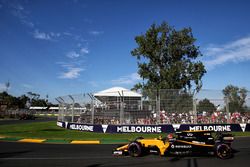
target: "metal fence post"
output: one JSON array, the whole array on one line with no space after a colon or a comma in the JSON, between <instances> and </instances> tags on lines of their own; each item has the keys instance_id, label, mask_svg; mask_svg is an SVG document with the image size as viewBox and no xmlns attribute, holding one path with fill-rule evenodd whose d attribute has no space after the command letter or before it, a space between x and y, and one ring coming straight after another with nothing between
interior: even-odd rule
<instances>
[{"instance_id":1,"label":"metal fence post","mask_svg":"<svg viewBox=\"0 0 250 167\"><path fill-rule=\"evenodd\" d=\"M226 109L227 123L230 123L230 119L229 115L230 111L228 110L230 110L229 105L229 98L227 97L225 97Z\"/></svg>"},{"instance_id":2,"label":"metal fence post","mask_svg":"<svg viewBox=\"0 0 250 167\"><path fill-rule=\"evenodd\" d=\"M120 124L124 124L124 105L123 101L121 101L120 114Z\"/></svg>"},{"instance_id":3,"label":"metal fence post","mask_svg":"<svg viewBox=\"0 0 250 167\"><path fill-rule=\"evenodd\" d=\"M63 113L62 111L63 115L63 121L68 121L66 120L66 116L67 112L66 114L67 107L66 109L66 104L67 103L63 102Z\"/></svg>"},{"instance_id":4,"label":"metal fence post","mask_svg":"<svg viewBox=\"0 0 250 167\"><path fill-rule=\"evenodd\" d=\"M118 92L120 96L120 100L121 98L120 103L120 124L124 124L124 104L123 91L121 92L122 93Z\"/></svg>"},{"instance_id":5,"label":"metal fence post","mask_svg":"<svg viewBox=\"0 0 250 167\"><path fill-rule=\"evenodd\" d=\"M157 124L158 124L162 123L160 121L160 92L161 91L157 90L156 101L156 117L157 121L156 119Z\"/></svg>"},{"instance_id":6,"label":"metal fence post","mask_svg":"<svg viewBox=\"0 0 250 167\"><path fill-rule=\"evenodd\" d=\"M91 99L91 124L94 124L94 101L95 99L93 95L89 93L88 94L88 95Z\"/></svg>"},{"instance_id":7,"label":"metal fence post","mask_svg":"<svg viewBox=\"0 0 250 167\"><path fill-rule=\"evenodd\" d=\"M58 112L57 121L62 121L61 116L61 102L56 98L55 100L59 103L58 106Z\"/></svg>"},{"instance_id":8,"label":"metal fence post","mask_svg":"<svg viewBox=\"0 0 250 167\"><path fill-rule=\"evenodd\" d=\"M197 100L194 96L193 99L193 113L194 119L194 123L197 124Z\"/></svg>"},{"instance_id":9,"label":"metal fence post","mask_svg":"<svg viewBox=\"0 0 250 167\"><path fill-rule=\"evenodd\" d=\"M59 109L58 113L59 111L58 115L58 119L59 121L63 121L62 117L63 119L62 107L62 103L60 101L59 105Z\"/></svg>"},{"instance_id":10,"label":"metal fence post","mask_svg":"<svg viewBox=\"0 0 250 167\"><path fill-rule=\"evenodd\" d=\"M65 103L64 99L61 97L57 98L61 100L62 112L61 111L62 117L62 121L65 121L65 109L66 111Z\"/></svg>"},{"instance_id":11,"label":"metal fence post","mask_svg":"<svg viewBox=\"0 0 250 167\"><path fill-rule=\"evenodd\" d=\"M72 113L71 118L71 122L74 122L74 110L75 102L74 98L70 95L69 96L72 101L73 102L71 106L72 108L72 112L71 115Z\"/></svg>"},{"instance_id":12,"label":"metal fence post","mask_svg":"<svg viewBox=\"0 0 250 167\"><path fill-rule=\"evenodd\" d=\"M92 99L91 102L91 115L92 113L91 118L91 123L94 124L94 99Z\"/></svg>"}]
</instances>

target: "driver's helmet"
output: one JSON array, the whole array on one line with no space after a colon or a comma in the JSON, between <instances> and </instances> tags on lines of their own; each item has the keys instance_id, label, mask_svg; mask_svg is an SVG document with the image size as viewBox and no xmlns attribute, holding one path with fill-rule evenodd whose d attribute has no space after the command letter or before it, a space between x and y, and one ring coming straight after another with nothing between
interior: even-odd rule
<instances>
[{"instance_id":1,"label":"driver's helmet","mask_svg":"<svg viewBox=\"0 0 250 167\"><path fill-rule=\"evenodd\" d=\"M167 136L168 139L172 139L173 138L173 134L171 133L170 132Z\"/></svg>"}]
</instances>

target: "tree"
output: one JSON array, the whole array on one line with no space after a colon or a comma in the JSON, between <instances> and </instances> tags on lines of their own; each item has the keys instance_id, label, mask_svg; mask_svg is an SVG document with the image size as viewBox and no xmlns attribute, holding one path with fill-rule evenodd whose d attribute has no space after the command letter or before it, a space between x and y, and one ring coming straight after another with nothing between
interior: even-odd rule
<instances>
[{"instance_id":1,"label":"tree","mask_svg":"<svg viewBox=\"0 0 250 167\"><path fill-rule=\"evenodd\" d=\"M247 95L247 90L244 88L240 88L236 86L232 85L228 85L223 89L223 93L226 100L227 99L229 103L229 110L230 112L234 112L239 111L237 112L242 112L246 110L246 107L244 106Z\"/></svg>"},{"instance_id":2,"label":"tree","mask_svg":"<svg viewBox=\"0 0 250 167\"><path fill-rule=\"evenodd\" d=\"M48 99L40 99L40 94L35 93L31 92L27 92L27 94L30 100L31 106L44 106L42 107L48 106ZM48 95L46 95L46 98L48 98Z\"/></svg>"},{"instance_id":3,"label":"tree","mask_svg":"<svg viewBox=\"0 0 250 167\"><path fill-rule=\"evenodd\" d=\"M30 99L29 97L25 95L22 95L19 97L18 98L19 103L18 104L19 108L26 108L27 106L26 105L28 101L29 103Z\"/></svg>"},{"instance_id":4,"label":"tree","mask_svg":"<svg viewBox=\"0 0 250 167\"><path fill-rule=\"evenodd\" d=\"M22 95L18 97L13 96L9 94L5 91L0 93L0 102L1 104L5 104L7 107L7 109L13 109L20 108L18 109L28 108L27 103L32 101L32 106L40 106L44 107L49 106L59 106L54 104L53 104L47 101L49 100L45 99L39 99L40 95L35 93L30 92L26 93L29 95L27 96L26 95ZM33 98L34 99L30 99L31 96L31 98Z\"/></svg>"},{"instance_id":5,"label":"tree","mask_svg":"<svg viewBox=\"0 0 250 167\"><path fill-rule=\"evenodd\" d=\"M181 91L175 91L175 93L168 93L164 96L167 96L167 98L165 98L170 100L163 100L168 104L165 106L169 106L173 108L171 109L176 112L188 112L192 110L193 110L193 95L187 92Z\"/></svg>"},{"instance_id":6,"label":"tree","mask_svg":"<svg viewBox=\"0 0 250 167\"><path fill-rule=\"evenodd\" d=\"M48 100L49 96L50 95L46 94L46 103L48 103Z\"/></svg>"},{"instance_id":7,"label":"tree","mask_svg":"<svg viewBox=\"0 0 250 167\"><path fill-rule=\"evenodd\" d=\"M200 61L196 61L197 58L202 56L201 52L199 51L199 47L194 44L196 40L193 36L191 28L184 28L178 31L169 25L164 21L160 26L154 24L148 29L146 33L135 37L135 40L138 45L138 47L132 50L131 54L137 58L138 64L138 74L143 78L143 82L139 83L134 86L135 89L179 89L190 90L194 84L197 91L201 90L202 84L201 79L206 72L204 65Z\"/></svg>"},{"instance_id":8,"label":"tree","mask_svg":"<svg viewBox=\"0 0 250 167\"><path fill-rule=\"evenodd\" d=\"M11 95L6 92L2 92L1 94L0 92L0 100L7 105L7 109L13 109L18 108L18 98L15 97Z\"/></svg>"},{"instance_id":9,"label":"tree","mask_svg":"<svg viewBox=\"0 0 250 167\"><path fill-rule=\"evenodd\" d=\"M40 94L35 93L31 92L27 92L27 94L31 100L38 100L40 98Z\"/></svg>"},{"instance_id":10,"label":"tree","mask_svg":"<svg viewBox=\"0 0 250 167\"><path fill-rule=\"evenodd\" d=\"M10 87L10 82L9 81L5 83L6 91L7 93Z\"/></svg>"},{"instance_id":11,"label":"tree","mask_svg":"<svg viewBox=\"0 0 250 167\"><path fill-rule=\"evenodd\" d=\"M199 102L197 106L197 111L200 112L206 111L207 112L211 113L217 110L216 109L216 108L214 104L209 101L211 100L209 100L205 98L206 99L204 99L200 101Z\"/></svg>"},{"instance_id":12,"label":"tree","mask_svg":"<svg viewBox=\"0 0 250 167\"><path fill-rule=\"evenodd\" d=\"M32 102L32 104L30 105L35 106L46 107L47 105L47 103L45 99L33 99Z\"/></svg>"}]
</instances>

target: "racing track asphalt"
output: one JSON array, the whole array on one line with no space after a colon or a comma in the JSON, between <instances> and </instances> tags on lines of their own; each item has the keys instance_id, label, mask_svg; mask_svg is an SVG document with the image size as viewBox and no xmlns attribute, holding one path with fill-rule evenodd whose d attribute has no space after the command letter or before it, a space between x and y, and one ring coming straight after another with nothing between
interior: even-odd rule
<instances>
[{"instance_id":1,"label":"racing track asphalt","mask_svg":"<svg viewBox=\"0 0 250 167\"><path fill-rule=\"evenodd\" d=\"M129 157L115 157L111 155L112 149L117 145L87 145L53 144L43 144L27 143L5 142L0 142L0 166L3 167L49 167L47 166L58 167L56 166L64 167L68 166L73 167L122 167L130 166L141 167L147 167L151 166L158 167L163 167L169 166L173 167L177 166L186 167L228 167L245 166L249 166L250 162L250 137L242 137L235 140L232 147L238 151L233 158L226 160L222 160L215 157L185 157L181 158L173 157L163 157L152 155L137 158Z\"/></svg>"}]
</instances>

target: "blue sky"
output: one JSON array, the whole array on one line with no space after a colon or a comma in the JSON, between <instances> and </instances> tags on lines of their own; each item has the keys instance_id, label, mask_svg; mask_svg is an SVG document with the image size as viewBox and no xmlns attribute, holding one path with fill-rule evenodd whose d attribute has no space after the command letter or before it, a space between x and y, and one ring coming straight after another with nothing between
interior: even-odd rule
<instances>
[{"instance_id":1,"label":"blue sky","mask_svg":"<svg viewBox=\"0 0 250 167\"><path fill-rule=\"evenodd\" d=\"M197 39L196 43L200 48L204 56L202 60L206 66L208 72L203 78L203 89L223 89L226 85L231 84L241 87L250 88L250 79L249 75L250 69L250 1L222 1L195 1L139 0L63 0L58 1L44 0L0 0L0 91L5 90L5 84L8 80L11 84L9 92L18 96L29 91L40 93L44 98L47 93L51 99L61 95L74 94L98 91L115 86L130 88L141 79L137 74L137 66L136 59L130 55L130 51L137 46L135 42L134 37L143 33L154 23L159 24L164 20L177 29L191 27L194 35Z\"/></svg>"}]
</instances>

